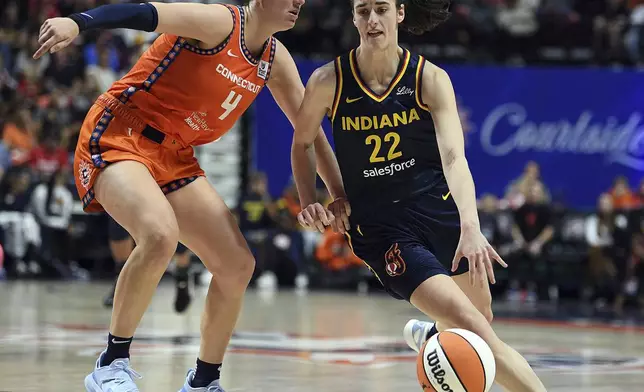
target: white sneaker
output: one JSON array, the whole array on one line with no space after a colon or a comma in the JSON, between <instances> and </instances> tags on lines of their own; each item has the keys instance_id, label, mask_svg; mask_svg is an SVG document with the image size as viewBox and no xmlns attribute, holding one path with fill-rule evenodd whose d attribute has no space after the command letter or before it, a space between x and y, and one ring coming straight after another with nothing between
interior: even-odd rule
<instances>
[{"instance_id":1,"label":"white sneaker","mask_svg":"<svg viewBox=\"0 0 644 392\"><path fill-rule=\"evenodd\" d=\"M403 336L407 345L411 348L416 352L419 352L422 346L428 338L428 334L434 325L434 323L421 321L414 319L410 319L406 324L403 330Z\"/></svg>"}]
</instances>

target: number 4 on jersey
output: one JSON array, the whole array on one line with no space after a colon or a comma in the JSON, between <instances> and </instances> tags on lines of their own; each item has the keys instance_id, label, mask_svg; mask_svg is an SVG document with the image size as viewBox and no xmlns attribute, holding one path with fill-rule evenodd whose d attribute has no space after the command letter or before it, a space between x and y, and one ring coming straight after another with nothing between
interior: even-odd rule
<instances>
[{"instance_id":1,"label":"number 4 on jersey","mask_svg":"<svg viewBox=\"0 0 644 392\"><path fill-rule=\"evenodd\" d=\"M219 120L224 120L237 106L242 98L242 94L237 94L233 91L231 91L226 99L222 102L221 107L226 111L221 115L219 116Z\"/></svg>"}]
</instances>

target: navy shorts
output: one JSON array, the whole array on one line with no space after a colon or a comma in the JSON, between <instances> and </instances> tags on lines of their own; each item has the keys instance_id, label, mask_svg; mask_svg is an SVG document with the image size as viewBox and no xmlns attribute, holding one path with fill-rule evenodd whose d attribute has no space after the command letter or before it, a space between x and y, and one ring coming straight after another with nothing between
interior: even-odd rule
<instances>
[{"instance_id":1,"label":"navy shorts","mask_svg":"<svg viewBox=\"0 0 644 392\"><path fill-rule=\"evenodd\" d=\"M108 214L108 236L110 241L122 241L130 238L130 234L120 225ZM178 243L176 253L183 254L189 249L181 243Z\"/></svg>"},{"instance_id":2,"label":"navy shorts","mask_svg":"<svg viewBox=\"0 0 644 392\"><path fill-rule=\"evenodd\" d=\"M451 273L451 267L460 236L460 217L454 201L445 185L386 206L382 206L361 217L352 215L350 219L351 229L347 236L355 254L367 264L389 294L398 299L409 301L416 288L430 277L441 274L450 276L463 274L469 270L467 259L462 259L456 272Z\"/></svg>"}]
</instances>

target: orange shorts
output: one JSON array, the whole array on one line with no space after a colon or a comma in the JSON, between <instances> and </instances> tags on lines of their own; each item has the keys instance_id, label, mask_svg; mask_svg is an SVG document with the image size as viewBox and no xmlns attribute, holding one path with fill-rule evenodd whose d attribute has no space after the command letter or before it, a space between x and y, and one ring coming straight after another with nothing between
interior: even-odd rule
<instances>
[{"instance_id":1,"label":"orange shorts","mask_svg":"<svg viewBox=\"0 0 644 392\"><path fill-rule=\"evenodd\" d=\"M74 163L75 183L85 211L90 212L104 211L103 207L97 202L93 188L94 183L101 170L111 163L127 160L137 161L145 165L161 189L166 194L181 188L204 174L197 161L192 147L181 145L179 141L147 125L135 116L130 109L121 104L115 98L103 94L90 109L82 125L75 152Z\"/></svg>"}]
</instances>

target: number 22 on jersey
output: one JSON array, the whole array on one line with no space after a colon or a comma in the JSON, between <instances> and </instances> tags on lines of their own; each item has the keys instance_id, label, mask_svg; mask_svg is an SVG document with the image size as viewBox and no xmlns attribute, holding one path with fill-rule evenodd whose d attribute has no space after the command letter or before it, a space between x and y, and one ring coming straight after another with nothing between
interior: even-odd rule
<instances>
[{"instance_id":1,"label":"number 22 on jersey","mask_svg":"<svg viewBox=\"0 0 644 392\"><path fill-rule=\"evenodd\" d=\"M375 144L369 160L372 163L384 162L385 160L389 161L400 157L403 155L401 151L397 151L397 148L400 142L400 135L396 132L389 132L382 138L378 135L373 134L368 136L365 140L365 144L368 145ZM389 149L386 158L383 156L379 156L380 150L383 143L384 138L384 142L389 144Z\"/></svg>"}]
</instances>

